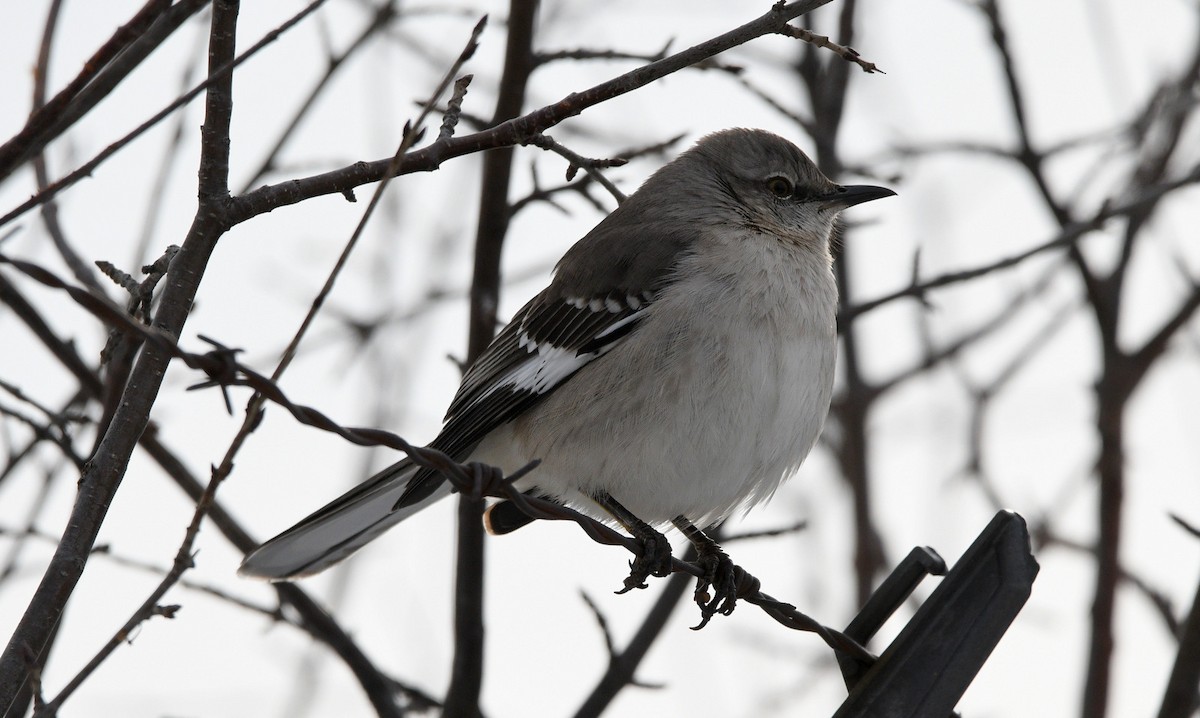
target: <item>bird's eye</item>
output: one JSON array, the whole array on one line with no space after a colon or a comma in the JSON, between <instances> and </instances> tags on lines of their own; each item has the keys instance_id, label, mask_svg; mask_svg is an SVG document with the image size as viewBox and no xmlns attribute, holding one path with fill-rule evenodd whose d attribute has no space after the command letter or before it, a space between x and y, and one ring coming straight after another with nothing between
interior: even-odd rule
<instances>
[{"instance_id":1,"label":"bird's eye","mask_svg":"<svg viewBox=\"0 0 1200 718\"><path fill-rule=\"evenodd\" d=\"M767 189L775 196L781 198L786 198L792 196L794 189L792 183L787 179L781 176L774 176L767 179L766 184Z\"/></svg>"}]
</instances>

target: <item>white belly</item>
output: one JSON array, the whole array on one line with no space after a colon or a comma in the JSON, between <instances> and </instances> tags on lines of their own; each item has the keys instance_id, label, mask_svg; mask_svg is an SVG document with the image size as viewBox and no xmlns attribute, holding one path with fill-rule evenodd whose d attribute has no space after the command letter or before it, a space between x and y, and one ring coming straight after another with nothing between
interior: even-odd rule
<instances>
[{"instance_id":1,"label":"white belly","mask_svg":"<svg viewBox=\"0 0 1200 718\"><path fill-rule=\"evenodd\" d=\"M702 527L768 498L810 451L820 432L830 402L836 341L832 305L814 308L805 304L814 288L800 283L793 296L773 307L756 306L757 299L736 286L700 284L697 290L674 294L689 306L672 306L669 297L656 302L644 325L608 354L582 370L525 415L480 447L494 458L501 442L509 444L501 465L510 470L534 457L543 460L528 482L586 512L606 519L587 497L604 491L645 521L656 524L681 515ZM693 317L693 326L685 327L661 322L661 316Z\"/></svg>"}]
</instances>

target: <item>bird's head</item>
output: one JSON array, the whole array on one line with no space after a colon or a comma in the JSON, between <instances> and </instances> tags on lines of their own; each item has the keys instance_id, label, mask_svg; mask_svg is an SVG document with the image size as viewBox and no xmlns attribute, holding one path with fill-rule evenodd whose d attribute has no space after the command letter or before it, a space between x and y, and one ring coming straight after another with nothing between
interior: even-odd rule
<instances>
[{"instance_id":1,"label":"bird's head","mask_svg":"<svg viewBox=\"0 0 1200 718\"><path fill-rule=\"evenodd\" d=\"M894 195L891 189L870 185L839 185L829 180L800 149L786 139L762 130L732 129L707 135L662 172L679 191L694 193L693 211L711 212L714 219L737 217L740 222L761 231L787 239L827 242L838 212L857 204Z\"/></svg>"}]
</instances>

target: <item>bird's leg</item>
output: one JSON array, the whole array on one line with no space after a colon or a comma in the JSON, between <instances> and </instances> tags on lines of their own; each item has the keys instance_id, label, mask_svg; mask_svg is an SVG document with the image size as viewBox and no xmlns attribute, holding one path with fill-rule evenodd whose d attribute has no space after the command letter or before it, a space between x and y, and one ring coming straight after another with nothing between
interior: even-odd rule
<instances>
[{"instance_id":1,"label":"bird's leg","mask_svg":"<svg viewBox=\"0 0 1200 718\"><path fill-rule=\"evenodd\" d=\"M696 548L698 555L697 564L704 572L704 576L698 579L694 598L702 613L702 627L716 612L728 616L734 609L738 595L738 582L734 564L718 543L708 536L683 516L678 516L671 521ZM710 587L712 591L711 597L709 591Z\"/></svg>"},{"instance_id":2,"label":"bird's leg","mask_svg":"<svg viewBox=\"0 0 1200 718\"><path fill-rule=\"evenodd\" d=\"M635 588L646 588L646 578L652 575L659 577L668 576L671 572L672 555L670 544L664 535L643 521L606 493L601 494L592 498L619 522L632 536L640 541L643 550L630 563L631 574L624 582L624 588L617 593L623 593Z\"/></svg>"}]
</instances>

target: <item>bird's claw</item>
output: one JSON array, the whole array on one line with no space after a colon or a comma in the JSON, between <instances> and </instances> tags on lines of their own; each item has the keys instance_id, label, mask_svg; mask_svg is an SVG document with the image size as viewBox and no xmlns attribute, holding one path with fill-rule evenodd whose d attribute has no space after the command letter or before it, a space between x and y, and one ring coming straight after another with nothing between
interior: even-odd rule
<instances>
[{"instance_id":1,"label":"bird's claw","mask_svg":"<svg viewBox=\"0 0 1200 718\"><path fill-rule=\"evenodd\" d=\"M734 610L739 593L739 585L738 568L719 546L712 544L711 548L706 547L700 551L696 564L705 573L698 581L693 597L701 612L702 620L693 630L701 629L718 613L729 616Z\"/></svg>"},{"instance_id":2,"label":"bird's claw","mask_svg":"<svg viewBox=\"0 0 1200 718\"><path fill-rule=\"evenodd\" d=\"M615 593L622 594L634 589L647 588L646 580L649 576L664 577L670 575L672 568L672 554L670 544L662 534L645 536L641 538L641 550L630 563L630 575L625 579L623 588Z\"/></svg>"}]
</instances>

